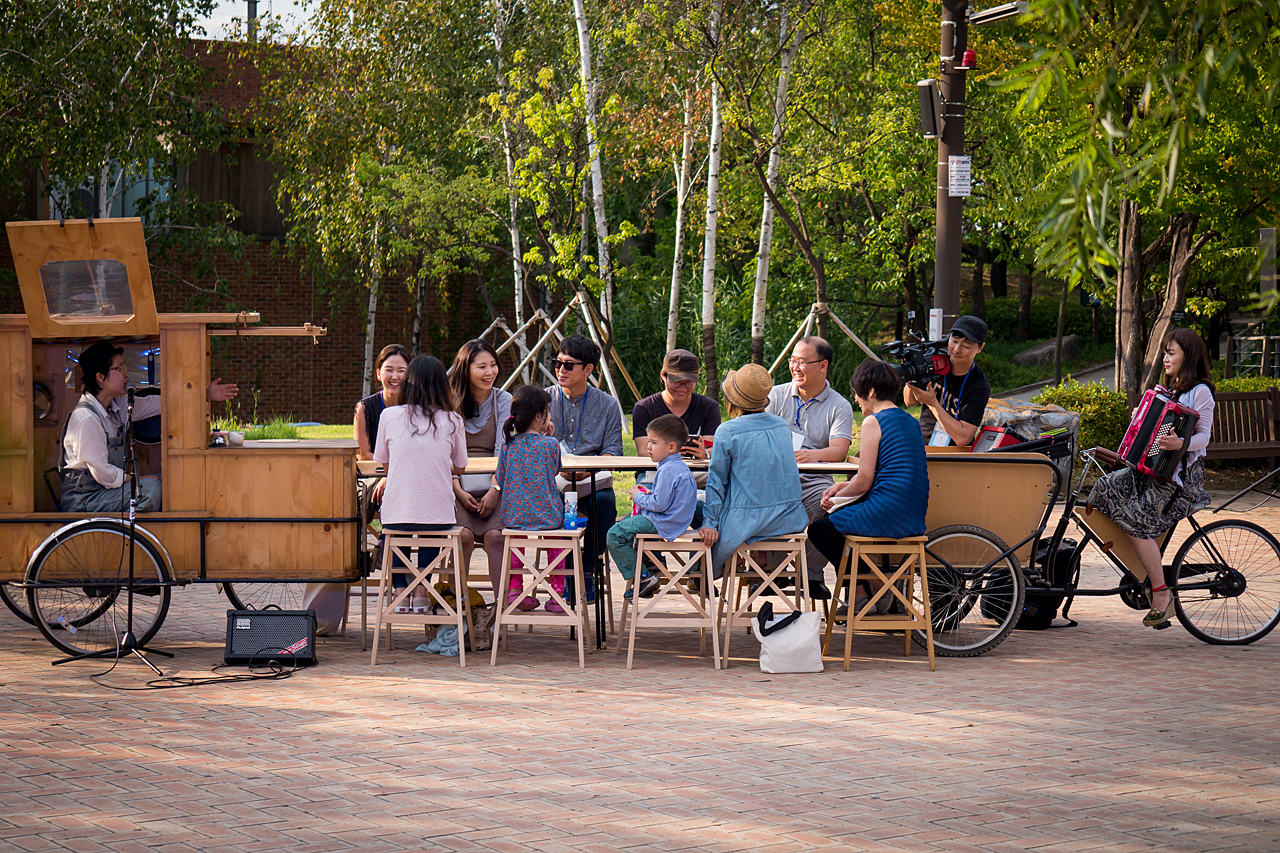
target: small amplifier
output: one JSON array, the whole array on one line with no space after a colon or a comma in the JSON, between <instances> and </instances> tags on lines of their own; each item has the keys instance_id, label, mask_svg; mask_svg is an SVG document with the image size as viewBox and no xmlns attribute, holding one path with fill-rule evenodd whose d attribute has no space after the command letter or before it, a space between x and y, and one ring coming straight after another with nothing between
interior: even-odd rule
<instances>
[{"instance_id":1,"label":"small amplifier","mask_svg":"<svg viewBox=\"0 0 1280 853\"><path fill-rule=\"evenodd\" d=\"M314 610L286 611L273 606L260 610L227 610L225 663L233 665L263 665L273 660L285 665L306 666L317 662L315 649L316 619Z\"/></svg>"},{"instance_id":2,"label":"small amplifier","mask_svg":"<svg viewBox=\"0 0 1280 853\"><path fill-rule=\"evenodd\" d=\"M988 452L1022 443L1023 439L1005 427L989 426L981 426L971 445L971 452L976 453Z\"/></svg>"}]
</instances>

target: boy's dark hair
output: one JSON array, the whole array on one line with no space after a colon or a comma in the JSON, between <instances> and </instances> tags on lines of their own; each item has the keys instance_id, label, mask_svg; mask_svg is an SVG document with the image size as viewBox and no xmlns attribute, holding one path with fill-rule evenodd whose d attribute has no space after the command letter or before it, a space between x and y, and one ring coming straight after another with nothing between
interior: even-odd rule
<instances>
[{"instance_id":1,"label":"boy's dark hair","mask_svg":"<svg viewBox=\"0 0 1280 853\"><path fill-rule=\"evenodd\" d=\"M646 433L650 440L659 439L664 442L675 442L678 447L682 447L689 442L689 435L687 427L683 420L678 416L673 414L667 414L654 419L646 427Z\"/></svg>"},{"instance_id":2,"label":"boy's dark hair","mask_svg":"<svg viewBox=\"0 0 1280 853\"><path fill-rule=\"evenodd\" d=\"M870 393L874 389L876 399L882 401L894 401L902 386L900 376L894 368L885 362L869 358L860 363L856 369L850 382L850 386L855 395L867 399Z\"/></svg>"},{"instance_id":3,"label":"boy's dark hair","mask_svg":"<svg viewBox=\"0 0 1280 853\"><path fill-rule=\"evenodd\" d=\"M546 391L536 385L524 385L517 388L512 395L510 415L502 426L505 443L511 443L517 433L524 433L539 415L549 412L551 399Z\"/></svg>"},{"instance_id":4,"label":"boy's dark hair","mask_svg":"<svg viewBox=\"0 0 1280 853\"><path fill-rule=\"evenodd\" d=\"M601 350L593 341L582 335L574 334L566 337L560 345L558 354L566 355L585 364L598 366L601 355Z\"/></svg>"}]
</instances>

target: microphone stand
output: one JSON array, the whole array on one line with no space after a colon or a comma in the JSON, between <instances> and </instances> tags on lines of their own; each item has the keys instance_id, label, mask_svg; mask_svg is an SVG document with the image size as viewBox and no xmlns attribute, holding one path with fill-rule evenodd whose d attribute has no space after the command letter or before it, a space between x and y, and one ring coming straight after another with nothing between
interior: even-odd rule
<instances>
[{"instance_id":1,"label":"microphone stand","mask_svg":"<svg viewBox=\"0 0 1280 853\"><path fill-rule=\"evenodd\" d=\"M127 420L125 425L126 445L126 471L130 482L128 556L128 573L126 585L126 629L121 638L117 648L84 653L55 661L53 665L79 660L94 658L113 657L118 660L128 653L137 657L158 676L163 676L163 672L147 658L143 651L171 658L172 654L157 650L145 648L137 643L133 628L135 579L136 511L138 500L137 462L133 428L134 388L128 388Z\"/></svg>"}]
</instances>

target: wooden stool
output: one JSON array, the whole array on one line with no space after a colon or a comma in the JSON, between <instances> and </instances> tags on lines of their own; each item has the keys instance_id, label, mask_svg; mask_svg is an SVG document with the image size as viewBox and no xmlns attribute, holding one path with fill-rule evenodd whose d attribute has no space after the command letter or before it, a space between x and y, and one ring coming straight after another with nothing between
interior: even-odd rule
<instances>
[{"instance_id":1,"label":"wooden stool","mask_svg":"<svg viewBox=\"0 0 1280 853\"><path fill-rule=\"evenodd\" d=\"M828 616L823 649L825 655L836 622L845 622L846 628L843 668L849 670L853 632L861 627L876 630L904 630L905 655L910 657L912 646L911 630L918 629L925 631L930 672L936 670L927 574L925 546L926 536L910 537L898 540L852 536L846 536L844 550L837 576L836 590L844 589L846 582L850 586L848 615L840 615L834 607ZM879 580L883 585L872 594L860 611L856 609L857 583L861 580ZM877 603L886 595L895 598L905 610L905 614L876 614ZM905 558L896 569L888 572L870 558L877 556L901 556ZM921 605L914 601L914 585L918 577Z\"/></svg>"},{"instance_id":2,"label":"wooden stool","mask_svg":"<svg viewBox=\"0 0 1280 853\"><path fill-rule=\"evenodd\" d=\"M461 564L461 528L456 526L446 530L413 532L392 530L384 532L381 577L379 584L378 610L370 664L376 665L382 625L387 625L387 650L391 648L390 626L394 624L435 625L451 625L457 628L460 666L465 667L465 644L471 622L466 583L466 569ZM424 591L432 603L432 609L441 612L421 613L397 613L395 607L412 601L414 591ZM411 552L413 548L436 548L440 550L425 568L418 568ZM452 584L455 592L453 605L449 604L443 593L430 582L433 571ZM392 585L393 572L412 574L408 586L396 591ZM393 568L394 561L398 557L403 566Z\"/></svg>"},{"instance_id":3,"label":"wooden stool","mask_svg":"<svg viewBox=\"0 0 1280 853\"><path fill-rule=\"evenodd\" d=\"M500 586L504 590L508 589L511 573L511 556L518 553L523 564L521 571L531 577L524 591L529 595L545 583L545 592L565 610L562 614L518 610L520 599L508 603L504 596L500 596L494 625L494 638L491 657L491 666L496 664L500 644L505 649L508 631L502 630L503 626L526 625L563 625L576 630L580 662L580 667L585 668L585 638L589 632L588 607L581 592L584 588L582 542L586 529L533 531L504 528L504 550ZM571 608L565 596L550 587L549 579L556 576L574 579L575 601ZM548 557L545 567L539 567L539 553L562 550L558 557ZM572 556L572 569L566 563Z\"/></svg>"},{"instance_id":4,"label":"wooden stool","mask_svg":"<svg viewBox=\"0 0 1280 853\"><path fill-rule=\"evenodd\" d=\"M812 610L808 589L806 547L808 534L800 532L740 546L731 557L726 567L724 586L718 613L724 626L723 655L723 667L728 668L730 639L734 625L741 621L749 625L757 598L770 592L791 605L791 610ZM784 578L792 580L793 587L790 595L778 584ZM775 555L781 558L776 566L770 567L769 555ZM755 553L764 555L763 561L757 562ZM759 585L753 592L750 588L755 583ZM744 591L748 594L744 603L743 596Z\"/></svg>"},{"instance_id":5,"label":"wooden stool","mask_svg":"<svg viewBox=\"0 0 1280 853\"><path fill-rule=\"evenodd\" d=\"M711 548L696 533L686 533L670 542L655 534L641 534L636 537L637 555L635 575L626 585L632 596L629 601L624 592L619 634L615 653L620 653L623 644L622 635L628 633L629 610L634 607L635 612L630 622L627 669L632 669L636 634L641 621L675 627L697 627L700 634L700 653L705 653L707 630L712 634L714 669L721 669L717 620L719 604L712 576ZM663 579L653 597L642 602L638 595L638 588L646 558L650 556L649 564ZM653 612L665 597L677 598L676 592L693 608L693 614ZM688 589L684 582L696 577L700 579L700 591L695 594ZM672 555L679 564L674 568L669 567L662 558L666 554Z\"/></svg>"}]
</instances>

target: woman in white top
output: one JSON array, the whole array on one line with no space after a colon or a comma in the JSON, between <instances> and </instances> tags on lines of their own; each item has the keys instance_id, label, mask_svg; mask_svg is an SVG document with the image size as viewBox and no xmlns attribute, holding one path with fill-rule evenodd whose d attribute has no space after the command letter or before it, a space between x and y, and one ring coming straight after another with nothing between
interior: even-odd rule
<instances>
[{"instance_id":1,"label":"woman in white top","mask_svg":"<svg viewBox=\"0 0 1280 853\"><path fill-rule=\"evenodd\" d=\"M449 375L449 383L455 407L464 420L468 458L496 456L501 430L510 414L512 394L494 386L500 370L496 351L487 341L478 339L467 342L458 350ZM455 476L453 482L457 522L463 529L463 560L467 565L477 541L482 542L488 559L489 574L496 590L501 578L501 559L503 551L501 492L493 475L476 474Z\"/></svg>"},{"instance_id":2,"label":"woman in white top","mask_svg":"<svg viewBox=\"0 0 1280 853\"><path fill-rule=\"evenodd\" d=\"M416 531L447 529L455 524L452 476L462 472L468 462L462 418L453 410L443 364L433 356L419 355L410 363L402 392L402 405L386 409L382 414L375 441L374 459L386 465L386 483L381 510L383 530ZM426 612L431 605L426 590L416 591L411 608L416 612ZM418 549L419 568L427 565L436 557L436 549ZM409 584L406 573L394 573L393 585L401 589Z\"/></svg>"},{"instance_id":3,"label":"woman in white top","mask_svg":"<svg viewBox=\"0 0 1280 853\"><path fill-rule=\"evenodd\" d=\"M1163 363L1168 389L1180 404L1194 409L1200 414L1193 433L1187 440L1171 435L1157 440L1162 450L1175 450L1185 444L1186 453L1172 481L1167 482L1124 468L1105 475L1093 487L1088 504L1112 520L1133 542L1151 585L1151 609L1143 620L1144 625L1157 628L1168 627L1172 594L1167 588L1158 540L1182 519L1207 506L1211 500L1204 488L1204 457L1211 435L1215 401L1206 347L1198 334L1188 329L1175 329L1163 341Z\"/></svg>"}]
</instances>

